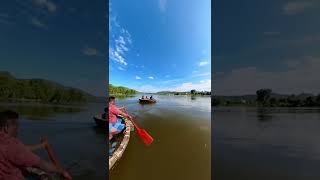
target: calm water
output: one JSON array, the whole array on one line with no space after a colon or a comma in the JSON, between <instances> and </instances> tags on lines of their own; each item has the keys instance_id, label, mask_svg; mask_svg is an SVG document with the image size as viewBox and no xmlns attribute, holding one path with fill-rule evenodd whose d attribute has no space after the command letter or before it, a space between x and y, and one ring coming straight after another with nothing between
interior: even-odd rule
<instances>
[{"instance_id":1,"label":"calm water","mask_svg":"<svg viewBox=\"0 0 320 180\"><path fill-rule=\"evenodd\" d=\"M62 106L58 106L35 104L0 104L0 110L11 109L19 112L22 117L20 117L21 130L19 136L22 141L26 144L30 144L39 143L41 136L47 136L55 154L60 162L71 174L75 180L100 179L106 179L107 162L106 161L106 131L96 127L92 117L93 116L102 112L105 104L89 104L82 107ZM43 150L38 153L42 158L49 159L46 151Z\"/></svg>"},{"instance_id":2,"label":"calm water","mask_svg":"<svg viewBox=\"0 0 320 180\"><path fill-rule=\"evenodd\" d=\"M320 165L320 109L300 108L293 109L287 108L263 109L251 108L215 108L214 110L213 155L213 164L214 170L213 175L214 179L225 180L235 179L240 180L281 180L285 179L296 180L316 180L320 179L320 173L319 169Z\"/></svg>"},{"instance_id":3,"label":"calm water","mask_svg":"<svg viewBox=\"0 0 320 180\"><path fill-rule=\"evenodd\" d=\"M191 96L153 96L159 101L155 104L142 105L138 103L138 97L126 99L118 100L117 105L124 105L128 108L131 115L139 126L147 131L154 139L154 143L149 147L145 147L136 134L132 132L129 144L121 160L109 174L110 180L127 180L131 179L150 180L159 180L174 179L193 180L197 179L202 180L211 180L211 145L210 141L211 129L211 110L210 97L198 97L191 99Z\"/></svg>"}]
</instances>

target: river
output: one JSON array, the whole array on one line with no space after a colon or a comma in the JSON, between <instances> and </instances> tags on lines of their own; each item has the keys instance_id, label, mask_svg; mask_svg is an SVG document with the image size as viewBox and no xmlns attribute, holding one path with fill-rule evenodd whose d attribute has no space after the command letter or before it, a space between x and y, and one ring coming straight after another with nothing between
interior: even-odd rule
<instances>
[{"instance_id":1,"label":"river","mask_svg":"<svg viewBox=\"0 0 320 180\"><path fill-rule=\"evenodd\" d=\"M92 103L82 106L74 106L52 105L25 103L0 103L0 111L9 109L16 111L20 114L20 129L19 138L26 144L32 144L39 143L41 136L47 136L48 140L51 145L54 152L63 167L68 170L75 180L100 179L106 179L107 169L106 154L107 150L106 143L106 130L96 127L95 123L92 118L96 114L103 112L104 104L96 104ZM40 150L37 154L50 161L46 151Z\"/></svg>"},{"instance_id":2,"label":"river","mask_svg":"<svg viewBox=\"0 0 320 180\"><path fill-rule=\"evenodd\" d=\"M125 180L130 179L151 180L177 179L190 180L198 179L205 180L211 180L211 97L170 96L152 96L158 101L154 104L139 104L138 99L140 96L117 100L117 106L125 105L128 108L129 112L139 126L147 131L154 139L153 144L149 147L145 147L136 134L132 133L128 146L122 158L109 173L110 180Z\"/></svg>"},{"instance_id":3,"label":"river","mask_svg":"<svg viewBox=\"0 0 320 180\"><path fill-rule=\"evenodd\" d=\"M225 180L235 179L240 180L281 180L285 179L296 180L316 180L320 178L320 173L319 169L320 165L320 133L319 129L320 125L320 108L269 108L265 109L238 107L220 108L213 108L214 117L213 118L214 125L213 138L213 175L214 179Z\"/></svg>"}]
</instances>

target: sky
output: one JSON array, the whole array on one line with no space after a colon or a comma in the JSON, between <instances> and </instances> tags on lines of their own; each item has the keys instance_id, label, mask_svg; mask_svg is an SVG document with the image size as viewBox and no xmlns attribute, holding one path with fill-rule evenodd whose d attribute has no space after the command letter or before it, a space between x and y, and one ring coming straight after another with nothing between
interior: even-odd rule
<instances>
[{"instance_id":1,"label":"sky","mask_svg":"<svg viewBox=\"0 0 320 180\"><path fill-rule=\"evenodd\" d=\"M197 1L191 0L139 0L135 1L121 0L109 0L109 83L118 86L125 86L143 92L155 92L167 90L174 91L189 91L193 89L200 91L211 91L211 0L201 0Z\"/></svg>"},{"instance_id":2,"label":"sky","mask_svg":"<svg viewBox=\"0 0 320 180\"><path fill-rule=\"evenodd\" d=\"M18 78L38 78L52 80L64 85L79 88L94 95L101 96L106 96L106 76L107 54L108 50L107 45L107 2L98 0L87 1L67 0L69 1L57 0L12 0L1 2L0 11L0 71L8 71Z\"/></svg>"},{"instance_id":3,"label":"sky","mask_svg":"<svg viewBox=\"0 0 320 180\"><path fill-rule=\"evenodd\" d=\"M320 23L319 19L320 15L320 1L316 0L279 0L275 1L253 0L226 0L222 1L213 1L212 17L213 27L212 35L213 39L212 43L213 49L212 55L213 69L213 94L220 95L236 95L255 94L256 90L262 88L270 88L276 93L290 94L309 93L317 94L320 93Z\"/></svg>"}]
</instances>

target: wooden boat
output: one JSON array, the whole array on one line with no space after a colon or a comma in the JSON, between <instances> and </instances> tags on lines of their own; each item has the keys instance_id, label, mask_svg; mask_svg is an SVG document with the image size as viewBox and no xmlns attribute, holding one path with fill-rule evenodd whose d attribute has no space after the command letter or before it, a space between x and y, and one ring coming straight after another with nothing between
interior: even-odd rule
<instances>
[{"instance_id":1,"label":"wooden boat","mask_svg":"<svg viewBox=\"0 0 320 180\"><path fill-rule=\"evenodd\" d=\"M25 172L28 178L36 179L41 180L61 180L63 179L56 174L50 174L40 169L32 167L27 167L25 170Z\"/></svg>"},{"instance_id":2,"label":"wooden boat","mask_svg":"<svg viewBox=\"0 0 320 180\"><path fill-rule=\"evenodd\" d=\"M146 103L144 104L151 103L156 103L156 100L152 99L141 99L140 97L139 102L142 103Z\"/></svg>"},{"instance_id":3,"label":"wooden boat","mask_svg":"<svg viewBox=\"0 0 320 180\"><path fill-rule=\"evenodd\" d=\"M110 155L109 156L109 170L111 170L114 166L121 158L129 142L130 136L130 132L132 129L131 123L128 119L124 118L122 118L124 121L126 125L126 127L123 132L113 137L115 141L117 144L115 148L115 151Z\"/></svg>"},{"instance_id":4,"label":"wooden boat","mask_svg":"<svg viewBox=\"0 0 320 180\"><path fill-rule=\"evenodd\" d=\"M107 120L102 118L102 115L97 115L93 117L93 118L98 126L103 127L107 127Z\"/></svg>"}]
</instances>

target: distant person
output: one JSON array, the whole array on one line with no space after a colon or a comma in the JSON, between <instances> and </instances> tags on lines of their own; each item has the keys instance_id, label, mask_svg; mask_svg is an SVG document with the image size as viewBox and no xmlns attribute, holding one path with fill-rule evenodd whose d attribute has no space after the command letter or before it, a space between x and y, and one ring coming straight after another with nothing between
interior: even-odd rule
<instances>
[{"instance_id":1,"label":"distant person","mask_svg":"<svg viewBox=\"0 0 320 180\"><path fill-rule=\"evenodd\" d=\"M144 97L143 95L141 99L144 99Z\"/></svg>"},{"instance_id":2,"label":"distant person","mask_svg":"<svg viewBox=\"0 0 320 180\"><path fill-rule=\"evenodd\" d=\"M154 97L150 96L150 100L153 100L153 98Z\"/></svg>"},{"instance_id":3,"label":"distant person","mask_svg":"<svg viewBox=\"0 0 320 180\"><path fill-rule=\"evenodd\" d=\"M106 116L108 111L108 107L105 107L104 109L104 113L102 115L102 119L106 119L107 117Z\"/></svg>"},{"instance_id":4,"label":"distant person","mask_svg":"<svg viewBox=\"0 0 320 180\"><path fill-rule=\"evenodd\" d=\"M148 96L146 96L146 99L148 99Z\"/></svg>"},{"instance_id":5,"label":"distant person","mask_svg":"<svg viewBox=\"0 0 320 180\"><path fill-rule=\"evenodd\" d=\"M23 173L26 167L33 167L41 169L49 173L56 173L61 174L64 178L72 179L70 175L64 170L57 167L51 163L41 159L31 151L34 151L45 147L47 141L44 141L43 143L35 145L24 145L17 137L19 130L19 117L18 113L11 111L4 111L0 113L0 180L21 180L25 179Z\"/></svg>"},{"instance_id":6,"label":"distant person","mask_svg":"<svg viewBox=\"0 0 320 180\"><path fill-rule=\"evenodd\" d=\"M121 116L131 118L129 115L127 115L120 110L120 109L124 109L124 106L120 108L117 108L115 105L115 97L111 96L110 98L109 96L109 140L111 140L113 136L121 132L125 127L125 126L126 125L122 124L122 119L118 116Z\"/></svg>"}]
</instances>

